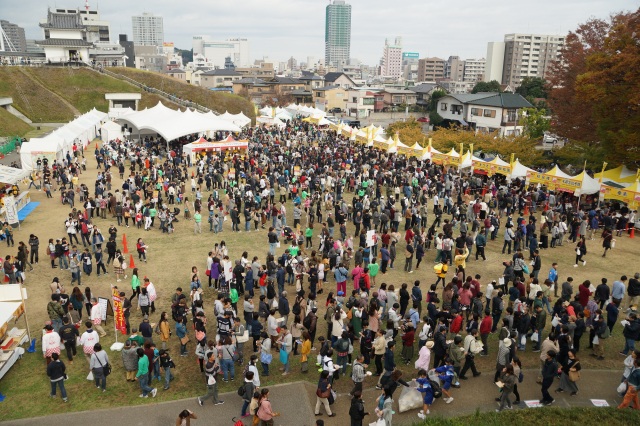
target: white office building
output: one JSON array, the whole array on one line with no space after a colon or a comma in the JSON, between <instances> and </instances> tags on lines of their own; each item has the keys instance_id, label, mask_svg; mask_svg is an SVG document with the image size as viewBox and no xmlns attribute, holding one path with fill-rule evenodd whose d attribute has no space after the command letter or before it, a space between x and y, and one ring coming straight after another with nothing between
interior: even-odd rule
<instances>
[{"instance_id":1,"label":"white office building","mask_svg":"<svg viewBox=\"0 0 640 426\"><path fill-rule=\"evenodd\" d=\"M164 41L163 20L162 16L155 16L150 13L144 13L141 15L132 17L133 41L136 46L162 46Z\"/></svg>"},{"instance_id":2,"label":"white office building","mask_svg":"<svg viewBox=\"0 0 640 426\"><path fill-rule=\"evenodd\" d=\"M250 67L250 49L249 40L244 38L233 38L222 41L216 41L205 35L194 36L192 41L193 55L200 54L204 56L207 62L213 63L215 67L224 68L225 58L229 57L236 67Z\"/></svg>"},{"instance_id":3,"label":"white office building","mask_svg":"<svg viewBox=\"0 0 640 426\"><path fill-rule=\"evenodd\" d=\"M389 39L385 39L385 44L381 61L381 77L389 77L397 79L402 76L402 37L396 37L393 44L389 43Z\"/></svg>"}]
</instances>

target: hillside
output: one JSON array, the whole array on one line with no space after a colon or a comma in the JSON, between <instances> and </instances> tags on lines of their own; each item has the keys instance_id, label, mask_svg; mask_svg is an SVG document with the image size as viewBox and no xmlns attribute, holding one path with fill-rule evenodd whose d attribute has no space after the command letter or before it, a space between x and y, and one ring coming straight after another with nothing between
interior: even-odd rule
<instances>
[{"instance_id":1,"label":"hillside","mask_svg":"<svg viewBox=\"0 0 640 426\"><path fill-rule=\"evenodd\" d=\"M0 67L0 97L13 97L13 106L22 113L36 123L47 122L57 123L62 122L68 122L74 118L74 111L65 104L56 96L48 90L43 89L40 85L35 83L29 74L24 72L22 67Z\"/></svg>"},{"instance_id":2,"label":"hillside","mask_svg":"<svg viewBox=\"0 0 640 426\"><path fill-rule=\"evenodd\" d=\"M248 117L255 118L255 111L252 103L244 98L232 94L212 91L201 88L158 73L148 72L130 68L108 68L109 71L125 76L148 86L154 87L170 94L186 99L204 106L220 113L227 111L232 114L236 114L242 112Z\"/></svg>"},{"instance_id":3,"label":"hillside","mask_svg":"<svg viewBox=\"0 0 640 426\"><path fill-rule=\"evenodd\" d=\"M17 117L13 115L3 108L0 108L0 137L9 136L23 136L32 129L32 127Z\"/></svg>"},{"instance_id":4,"label":"hillside","mask_svg":"<svg viewBox=\"0 0 640 426\"><path fill-rule=\"evenodd\" d=\"M121 80L83 68L79 69L46 67L39 68L15 67L1 67L0 72L0 97L5 96L13 98L15 108L36 123L50 122L54 123L71 121L78 113L84 113L94 108L106 112L109 104L104 97L104 93L121 92L128 93L141 91L138 87ZM175 95L182 99L187 99L222 113L226 110L233 113L242 111L249 117L254 117L254 109L250 102L235 95L216 93L180 82L158 74L144 71L116 68L112 70L149 86ZM168 108L178 109L178 106L155 94L142 92L142 98L138 108L142 109L154 106L161 100Z\"/></svg>"}]
</instances>

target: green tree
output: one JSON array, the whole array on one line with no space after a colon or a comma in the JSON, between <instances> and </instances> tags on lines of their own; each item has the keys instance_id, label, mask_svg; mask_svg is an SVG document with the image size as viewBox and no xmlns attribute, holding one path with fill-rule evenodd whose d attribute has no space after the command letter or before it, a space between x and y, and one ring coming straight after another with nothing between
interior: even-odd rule
<instances>
[{"instance_id":1,"label":"green tree","mask_svg":"<svg viewBox=\"0 0 640 426\"><path fill-rule=\"evenodd\" d=\"M543 78L537 77L524 77L522 80L521 85L517 88L515 92L528 99L547 98L547 93L546 88L547 82Z\"/></svg>"},{"instance_id":2,"label":"green tree","mask_svg":"<svg viewBox=\"0 0 640 426\"><path fill-rule=\"evenodd\" d=\"M495 80L488 82L478 82L473 88L471 93L476 94L474 93L487 92L502 92L501 86L499 82Z\"/></svg>"},{"instance_id":3,"label":"green tree","mask_svg":"<svg viewBox=\"0 0 640 426\"><path fill-rule=\"evenodd\" d=\"M538 139L542 137L545 131L549 130L550 126L550 120L546 115L547 113L545 109L525 108L519 122L524 128L524 134L533 139Z\"/></svg>"},{"instance_id":4,"label":"green tree","mask_svg":"<svg viewBox=\"0 0 640 426\"><path fill-rule=\"evenodd\" d=\"M439 99L447 95L447 91L440 89L438 89L431 93L428 109L430 111L437 111L437 104Z\"/></svg>"},{"instance_id":5,"label":"green tree","mask_svg":"<svg viewBox=\"0 0 640 426\"><path fill-rule=\"evenodd\" d=\"M444 119L439 115L437 111L434 110L429 113L430 123L428 123L434 126L440 126L442 123Z\"/></svg>"}]
</instances>

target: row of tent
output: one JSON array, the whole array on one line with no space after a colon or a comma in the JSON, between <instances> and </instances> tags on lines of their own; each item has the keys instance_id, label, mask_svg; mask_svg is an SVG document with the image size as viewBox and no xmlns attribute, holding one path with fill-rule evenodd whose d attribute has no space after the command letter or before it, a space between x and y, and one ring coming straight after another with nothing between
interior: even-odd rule
<instances>
[{"instance_id":1,"label":"row of tent","mask_svg":"<svg viewBox=\"0 0 640 426\"><path fill-rule=\"evenodd\" d=\"M45 157L51 162L54 160L62 160L68 152L72 154L74 144L79 148L86 148L89 143L96 137L103 122L107 120L107 114L97 110L95 108L84 114L42 138L31 138L28 142L21 144L20 157L23 169L30 171L35 168L37 159Z\"/></svg>"}]
</instances>

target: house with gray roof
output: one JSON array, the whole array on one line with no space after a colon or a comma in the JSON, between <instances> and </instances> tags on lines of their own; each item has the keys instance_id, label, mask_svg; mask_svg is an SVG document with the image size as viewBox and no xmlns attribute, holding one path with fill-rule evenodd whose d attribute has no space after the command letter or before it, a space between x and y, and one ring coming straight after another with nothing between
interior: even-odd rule
<instances>
[{"instance_id":1,"label":"house with gray roof","mask_svg":"<svg viewBox=\"0 0 640 426\"><path fill-rule=\"evenodd\" d=\"M498 132L500 136L521 135L523 128L518 121L523 115L522 109L534 107L528 101L518 94L508 93L477 93L475 94L449 94L438 99L437 112L444 120L444 126L454 123L471 130L483 132Z\"/></svg>"},{"instance_id":2,"label":"house with gray roof","mask_svg":"<svg viewBox=\"0 0 640 426\"><path fill-rule=\"evenodd\" d=\"M72 61L89 62L89 49L94 47L93 43L87 42L86 28L80 15L76 13L73 14L53 12L49 9L46 21L41 22L39 27L43 28L45 39L35 43L44 48L46 61L52 63L68 62Z\"/></svg>"}]
</instances>

